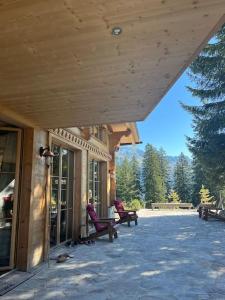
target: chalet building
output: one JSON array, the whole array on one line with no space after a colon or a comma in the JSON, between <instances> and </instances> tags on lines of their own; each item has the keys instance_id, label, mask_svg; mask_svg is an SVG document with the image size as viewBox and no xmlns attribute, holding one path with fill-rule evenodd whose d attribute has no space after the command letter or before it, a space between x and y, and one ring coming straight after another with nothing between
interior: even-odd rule
<instances>
[{"instance_id":1,"label":"chalet building","mask_svg":"<svg viewBox=\"0 0 225 300\"><path fill-rule=\"evenodd\" d=\"M16 268L23 270L29 270L45 260L49 251L49 245L53 247L70 239L75 239L88 233L85 206L90 201L95 202L98 213L104 215L109 213L112 202L115 198L115 152L121 144L140 143L135 123L144 119L153 109L210 38L225 21L225 0L152 0L80 1L76 0L14 1L10 0L1 2L0 11L0 181L0 270Z\"/></svg>"},{"instance_id":2,"label":"chalet building","mask_svg":"<svg viewBox=\"0 0 225 300\"><path fill-rule=\"evenodd\" d=\"M69 240L76 240L80 237L86 237L88 233L86 207L90 200L95 203L96 209L100 216L108 216L110 207L115 197L115 151L123 144L139 143L139 138L135 123L116 124L78 128L43 130L27 128L23 129L2 124L0 131L0 251L0 270L16 268L23 270L29 270L46 259L50 247L56 246Z\"/></svg>"}]
</instances>

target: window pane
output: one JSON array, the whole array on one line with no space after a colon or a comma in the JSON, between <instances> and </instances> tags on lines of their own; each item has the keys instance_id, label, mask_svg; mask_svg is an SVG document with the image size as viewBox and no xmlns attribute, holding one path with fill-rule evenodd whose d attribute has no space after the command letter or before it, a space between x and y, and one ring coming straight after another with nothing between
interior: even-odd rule
<instances>
[{"instance_id":1,"label":"window pane","mask_svg":"<svg viewBox=\"0 0 225 300\"><path fill-rule=\"evenodd\" d=\"M66 209L67 205L67 190L61 190L61 209Z\"/></svg>"},{"instance_id":2,"label":"window pane","mask_svg":"<svg viewBox=\"0 0 225 300\"><path fill-rule=\"evenodd\" d=\"M71 239L72 237L72 230L73 218L72 220L73 214L72 209L69 209L68 212L68 226L67 239Z\"/></svg>"},{"instance_id":3,"label":"window pane","mask_svg":"<svg viewBox=\"0 0 225 300\"><path fill-rule=\"evenodd\" d=\"M74 152L70 151L69 152L69 177L72 181L74 177Z\"/></svg>"},{"instance_id":4,"label":"window pane","mask_svg":"<svg viewBox=\"0 0 225 300\"><path fill-rule=\"evenodd\" d=\"M67 189L68 180L69 179L65 177L61 179L61 189Z\"/></svg>"},{"instance_id":5,"label":"window pane","mask_svg":"<svg viewBox=\"0 0 225 300\"><path fill-rule=\"evenodd\" d=\"M57 212L53 212L52 210L51 215L51 221L50 236L50 246L53 246L57 244Z\"/></svg>"},{"instance_id":6,"label":"window pane","mask_svg":"<svg viewBox=\"0 0 225 300\"><path fill-rule=\"evenodd\" d=\"M62 242L66 240L66 232L67 218L66 214L67 212L66 210L62 210L61 213L60 228L60 242Z\"/></svg>"},{"instance_id":7,"label":"window pane","mask_svg":"<svg viewBox=\"0 0 225 300\"><path fill-rule=\"evenodd\" d=\"M11 242L11 238L12 222L7 219L0 219L0 267L8 266L10 263L10 254Z\"/></svg>"},{"instance_id":8,"label":"window pane","mask_svg":"<svg viewBox=\"0 0 225 300\"><path fill-rule=\"evenodd\" d=\"M16 166L16 158L17 140L17 133L15 132L0 131L0 172L15 172Z\"/></svg>"},{"instance_id":9,"label":"window pane","mask_svg":"<svg viewBox=\"0 0 225 300\"><path fill-rule=\"evenodd\" d=\"M52 177L52 189L58 189L59 181L59 177Z\"/></svg>"},{"instance_id":10,"label":"window pane","mask_svg":"<svg viewBox=\"0 0 225 300\"><path fill-rule=\"evenodd\" d=\"M59 166L60 154L59 156L60 152L60 147L56 145L52 145L52 150L56 155L57 153L57 155L53 157L52 171L52 175L55 176L59 176Z\"/></svg>"},{"instance_id":11,"label":"window pane","mask_svg":"<svg viewBox=\"0 0 225 300\"><path fill-rule=\"evenodd\" d=\"M10 173L8 174L0 174L0 218L12 219L13 209L14 191L15 179L15 175Z\"/></svg>"},{"instance_id":12,"label":"window pane","mask_svg":"<svg viewBox=\"0 0 225 300\"><path fill-rule=\"evenodd\" d=\"M73 182L71 179L69 182L69 191L68 204L68 208L72 208L73 206L73 197L74 199L73 190Z\"/></svg>"},{"instance_id":13,"label":"window pane","mask_svg":"<svg viewBox=\"0 0 225 300\"><path fill-rule=\"evenodd\" d=\"M62 149L62 177L68 177L68 150L66 149Z\"/></svg>"},{"instance_id":14,"label":"window pane","mask_svg":"<svg viewBox=\"0 0 225 300\"><path fill-rule=\"evenodd\" d=\"M56 189L57 190L52 190L51 195L51 210L53 211L57 211L58 199L58 190Z\"/></svg>"}]
</instances>

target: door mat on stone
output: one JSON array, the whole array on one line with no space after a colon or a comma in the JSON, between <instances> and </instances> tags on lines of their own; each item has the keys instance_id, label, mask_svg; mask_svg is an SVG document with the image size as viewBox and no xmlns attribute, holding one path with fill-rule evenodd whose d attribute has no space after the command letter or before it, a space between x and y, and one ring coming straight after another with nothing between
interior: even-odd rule
<instances>
[{"instance_id":1,"label":"door mat on stone","mask_svg":"<svg viewBox=\"0 0 225 300\"><path fill-rule=\"evenodd\" d=\"M23 272L15 270L15 271L10 272L5 274L1 277L0 278L0 296L2 296L19 285L24 282L30 278L34 276L34 274L26 272Z\"/></svg>"}]
</instances>

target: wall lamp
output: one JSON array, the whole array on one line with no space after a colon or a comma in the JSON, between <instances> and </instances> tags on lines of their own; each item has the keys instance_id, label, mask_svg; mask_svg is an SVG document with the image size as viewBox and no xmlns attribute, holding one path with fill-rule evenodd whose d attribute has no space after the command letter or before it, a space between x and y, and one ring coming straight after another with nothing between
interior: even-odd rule
<instances>
[{"instance_id":1,"label":"wall lamp","mask_svg":"<svg viewBox=\"0 0 225 300\"><path fill-rule=\"evenodd\" d=\"M44 147L40 147L39 149L39 153L40 157L44 157L45 159L46 164L48 167L52 164L53 160L53 156L54 157L58 155L56 154L51 151L49 146L45 147L44 149Z\"/></svg>"}]
</instances>

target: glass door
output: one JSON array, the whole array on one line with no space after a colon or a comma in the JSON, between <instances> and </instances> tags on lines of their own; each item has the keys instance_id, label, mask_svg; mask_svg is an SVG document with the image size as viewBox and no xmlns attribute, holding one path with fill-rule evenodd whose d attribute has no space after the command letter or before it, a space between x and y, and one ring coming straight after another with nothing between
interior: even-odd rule
<instances>
[{"instance_id":1,"label":"glass door","mask_svg":"<svg viewBox=\"0 0 225 300\"><path fill-rule=\"evenodd\" d=\"M0 270L12 269L14 265L15 233L17 207L18 185L19 168L20 154L20 130L7 128L0 128Z\"/></svg>"},{"instance_id":2,"label":"glass door","mask_svg":"<svg viewBox=\"0 0 225 300\"><path fill-rule=\"evenodd\" d=\"M89 163L89 202L94 204L98 216L102 216L102 208L101 189L101 185L100 166L100 162L95 160L90 160Z\"/></svg>"},{"instance_id":3,"label":"glass door","mask_svg":"<svg viewBox=\"0 0 225 300\"><path fill-rule=\"evenodd\" d=\"M66 241L72 238L73 209L73 201L74 171L74 152L62 147L53 144L52 149L53 153L58 153L58 155L54 157L51 172L51 223L50 240L51 246L53 246Z\"/></svg>"}]
</instances>

